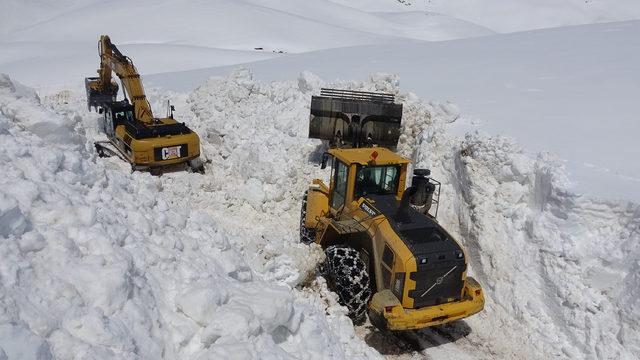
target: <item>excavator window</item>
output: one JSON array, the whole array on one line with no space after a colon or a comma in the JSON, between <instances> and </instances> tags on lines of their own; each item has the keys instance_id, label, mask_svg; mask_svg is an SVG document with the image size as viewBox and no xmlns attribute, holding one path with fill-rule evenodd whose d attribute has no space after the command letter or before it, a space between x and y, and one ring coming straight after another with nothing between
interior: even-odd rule
<instances>
[{"instance_id":1,"label":"excavator window","mask_svg":"<svg viewBox=\"0 0 640 360\"><path fill-rule=\"evenodd\" d=\"M126 120L131 121L133 121L133 114L131 110L123 110L115 112L114 116L115 120L116 123L120 123Z\"/></svg>"},{"instance_id":2,"label":"excavator window","mask_svg":"<svg viewBox=\"0 0 640 360\"><path fill-rule=\"evenodd\" d=\"M400 166L396 165L391 165L387 166L359 166L356 175L355 194L355 198L373 194L379 195L396 194L397 192L399 182Z\"/></svg>"}]
</instances>

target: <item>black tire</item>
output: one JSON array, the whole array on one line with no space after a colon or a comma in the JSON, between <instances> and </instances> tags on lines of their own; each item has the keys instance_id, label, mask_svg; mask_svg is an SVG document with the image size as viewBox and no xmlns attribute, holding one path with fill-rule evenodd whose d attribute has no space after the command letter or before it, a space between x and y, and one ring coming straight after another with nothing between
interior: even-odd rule
<instances>
[{"instance_id":1,"label":"black tire","mask_svg":"<svg viewBox=\"0 0 640 360\"><path fill-rule=\"evenodd\" d=\"M329 247L325 250L326 258L323 268L324 273L327 279L329 284L338 295L341 303L349 309L349 316L357 323L364 321L366 314L369 300L371 296L370 278L368 272L368 267L362 260L359 252L355 249L345 246L338 245Z\"/></svg>"},{"instance_id":2,"label":"black tire","mask_svg":"<svg viewBox=\"0 0 640 360\"><path fill-rule=\"evenodd\" d=\"M305 226L306 211L307 203L308 191L305 191L302 202L300 220L300 242L307 244L313 243L315 241L316 233L316 228L309 228Z\"/></svg>"}]
</instances>

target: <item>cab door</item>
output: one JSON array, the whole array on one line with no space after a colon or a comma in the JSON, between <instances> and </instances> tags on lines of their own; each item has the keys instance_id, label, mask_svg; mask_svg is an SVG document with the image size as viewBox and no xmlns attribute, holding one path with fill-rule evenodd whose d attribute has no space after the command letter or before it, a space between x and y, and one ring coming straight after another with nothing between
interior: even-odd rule
<instances>
[{"instance_id":1,"label":"cab door","mask_svg":"<svg viewBox=\"0 0 640 360\"><path fill-rule=\"evenodd\" d=\"M331 191L331 195L330 204L331 208L338 212L341 209L345 202L347 190L348 174L348 166L339 160L335 158L332 179L333 185Z\"/></svg>"}]
</instances>

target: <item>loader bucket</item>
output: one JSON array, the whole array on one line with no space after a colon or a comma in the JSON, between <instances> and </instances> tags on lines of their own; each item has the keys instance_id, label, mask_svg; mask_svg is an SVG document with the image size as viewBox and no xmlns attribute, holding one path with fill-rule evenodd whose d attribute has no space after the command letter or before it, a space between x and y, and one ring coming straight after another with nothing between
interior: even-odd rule
<instances>
[{"instance_id":1,"label":"loader bucket","mask_svg":"<svg viewBox=\"0 0 640 360\"><path fill-rule=\"evenodd\" d=\"M402 114L402 104L394 104L394 95L389 94L330 89L321 89L321 96L312 96L310 113L309 137L329 141L332 146L341 146L345 145L357 147L377 145L387 147L396 147L400 133L400 125Z\"/></svg>"},{"instance_id":2,"label":"loader bucket","mask_svg":"<svg viewBox=\"0 0 640 360\"><path fill-rule=\"evenodd\" d=\"M89 77L85 79L85 85L86 91L88 108L90 111L92 107L96 109L104 104L109 103L115 102L116 100L118 89L117 84L113 83L111 87L107 92L103 92L97 89L98 77Z\"/></svg>"}]
</instances>

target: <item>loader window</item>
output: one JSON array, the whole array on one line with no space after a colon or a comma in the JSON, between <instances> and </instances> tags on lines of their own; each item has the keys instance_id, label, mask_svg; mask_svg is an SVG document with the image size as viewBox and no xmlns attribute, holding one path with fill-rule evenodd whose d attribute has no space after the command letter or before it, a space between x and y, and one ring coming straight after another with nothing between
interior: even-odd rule
<instances>
[{"instance_id":1,"label":"loader window","mask_svg":"<svg viewBox=\"0 0 640 360\"><path fill-rule=\"evenodd\" d=\"M394 258L394 253L386 243L385 246L382 257L382 261L384 265L382 268L382 274L383 282L386 288L388 288L392 285L390 284L391 280L391 272L393 268Z\"/></svg>"},{"instance_id":2,"label":"loader window","mask_svg":"<svg viewBox=\"0 0 640 360\"><path fill-rule=\"evenodd\" d=\"M394 254L393 252L388 245L385 244L385 247L383 253L382 261L391 269L393 265L394 259Z\"/></svg>"},{"instance_id":3,"label":"loader window","mask_svg":"<svg viewBox=\"0 0 640 360\"><path fill-rule=\"evenodd\" d=\"M397 192L399 182L400 166L396 165L392 165L388 166L359 166L356 177L355 192L355 196L356 198L372 194L382 195L391 194L396 194Z\"/></svg>"},{"instance_id":4,"label":"loader window","mask_svg":"<svg viewBox=\"0 0 640 360\"><path fill-rule=\"evenodd\" d=\"M333 190L331 198L331 207L337 210L344 204L345 200L348 174L348 170L347 165L337 160L333 163L335 164L334 170L333 181Z\"/></svg>"}]
</instances>

